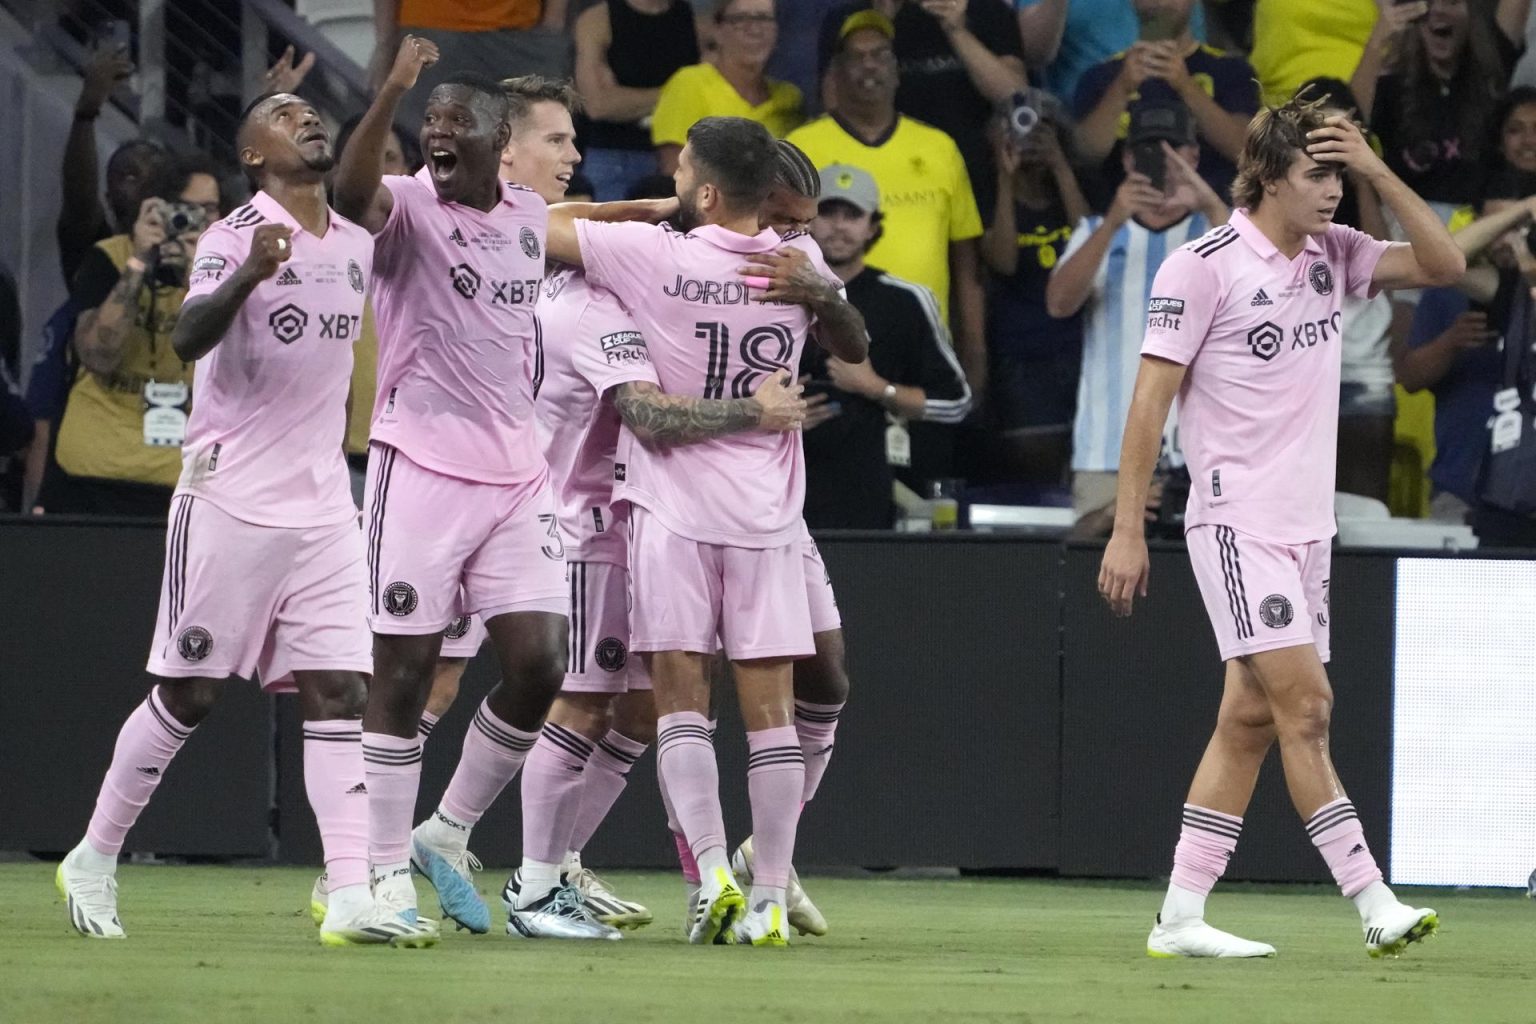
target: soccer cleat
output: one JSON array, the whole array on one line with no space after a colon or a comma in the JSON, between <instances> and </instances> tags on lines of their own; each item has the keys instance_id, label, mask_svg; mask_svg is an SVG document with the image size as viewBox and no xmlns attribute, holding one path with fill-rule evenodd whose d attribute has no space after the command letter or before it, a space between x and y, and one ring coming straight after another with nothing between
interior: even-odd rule
<instances>
[{"instance_id":1,"label":"soccer cleat","mask_svg":"<svg viewBox=\"0 0 1536 1024\"><path fill-rule=\"evenodd\" d=\"M1267 944L1244 939L1217 929L1200 920L1186 920L1164 926L1160 915L1147 941L1147 955L1156 958L1204 957L1235 958L1271 957L1276 955L1275 948Z\"/></svg>"},{"instance_id":2,"label":"soccer cleat","mask_svg":"<svg viewBox=\"0 0 1536 1024\"><path fill-rule=\"evenodd\" d=\"M322 925L328 912L329 900L328 875L322 872L317 878L312 887L310 906L310 914L313 921L317 926Z\"/></svg>"},{"instance_id":3,"label":"soccer cleat","mask_svg":"<svg viewBox=\"0 0 1536 1024\"><path fill-rule=\"evenodd\" d=\"M414 869L427 878L437 891L443 914L473 933L483 934L489 931L491 922L489 909L475 888L473 874L483 866L467 849L457 852L438 849L424 841L422 826L418 826L413 835L411 863Z\"/></svg>"},{"instance_id":4,"label":"soccer cleat","mask_svg":"<svg viewBox=\"0 0 1536 1024\"><path fill-rule=\"evenodd\" d=\"M801 935L826 936L829 924L805 891L793 866L791 866L786 894L787 918L790 925ZM742 885L751 885L755 860L753 840L750 836L736 850L731 862L733 871Z\"/></svg>"},{"instance_id":5,"label":"soccer cleat","mask_svg":"<svg viewBox=\"0 0 1536 1024\"><path fill-rule=\"evenodd\" d=\"M503 891L503 904L508 914L507 934L515 937L613 941L622 938L619 930L600 921L585 908L582 893L572 885L564 884L550 891L523 908L518 905L522 892L520 872L515 872L508 880Z\"/></svg>"},{"instance_id":6,"label":"soccer cleat","mask_svg":"<svg viewBox=\"0 0 1536 1024\"><path fill-rule=\"evenodd\" d=\"M644 906L636 902L619 898L602 878L581 864L578 858L574 858L563 879L581 894L583 905L591 916L604 924L621 929L642 927L652 922L653 914Z\"/></svg>"},{"instance_id":7,"label":"soccer cleat","mask_svg":"<svg viewBox=\"0 0 1536 1024\"><path fill-rule=\"evenodd\" d=\"M55 877L56 887L66 903L71 923L77 932L89 938L123 939L126 935L118 916L117 905L117 883L114 873L92 871L80 866L72 850L59 864Z\"/></svg>"},{"instance_id":8,"label":"soccer cleat","mask_svg":"<svg viewBox=\"0 0 1536 1024\"><path fill-rule=\"evenodd\" d=\"M730 944L731 928L737 918L745 912L746 901L741 889L728 870L719 868L704 878L691 912L688 940L693 944Z\"/></svg>"},{"instance_id":9,"label":"soccer cleat","mask_svg":"<svg viewBox=\"0 0 1536 1024\"><path fill-rule=\"evenodd\" d=\"M1373 958L1397 958L1409 944L1420 941L1434 934L1439 929L1439 919L1435 911L1425 908L1415 908L1399 903L1377 915L1364 924L1367 954Z\"/></svg>"},{"instance_id":10,"label":"soccer cleat","mask_svg":"<svg viewBox=\"0 0 1536 1024\"><path fill-rule=\"evenodd\" d=\"M412 926L432 927L434 923L419 916L416 891L409 871L403 871L389 878L373 877L373 890L376 904L402 922Z\"/></svg>"},{"instance_id":11,"label":"soccer cleat","mask_svg":"<svg viewBox=\"0 0 1536 1024\"><path fill-rule=\"evenodd\" d=\"M765 947L787 948L789 944L788 932L785 926L786 913L782 905L765 900L733 926L730 940L732 944Z\"/></svg>"},{"instance_id":12,"label":"soccer cleat","mask_svg":"<svg viewBox=\"0 0 1536 1024\"><path fill-rule=\"evenodd\" d=\"M407 923L397 913L382 905L374 904L350 920L326 920L321 923L319 936L320 944L330 947L361 945L388 945L400 948L426 948L437 944L440 936L434 923L429 922Z\"/></svg>"}]
</instances>

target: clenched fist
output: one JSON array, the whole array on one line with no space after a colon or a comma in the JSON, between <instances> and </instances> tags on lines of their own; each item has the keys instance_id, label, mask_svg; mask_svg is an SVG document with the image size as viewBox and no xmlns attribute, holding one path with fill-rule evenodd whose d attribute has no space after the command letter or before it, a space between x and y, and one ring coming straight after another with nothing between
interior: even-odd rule
<instances>
[{"instance_id":1,"label":"clenched fist","mask_svg":"<svg viewBox=\"0 0 1536 1024\"><path fill-rule=\"evenodd\" d=\"M439 58L438 46L430 40L419 36L407 35L402 40L393 65L384 84L408 90L416 85L420 72L426 67L436 63Z\"/></svg>"},{"instance_id":2,"label":"clenched fist","mask_svg":"<svg viewBox=\"0 0 1536 1024\"><path fill-rule=\"evenodd\" d=\"M259 225L252 233L250 252L240 270L258 281L266 280L274 275L282 263L289 259L292 253L291 229L285 225L272 223Z\"/></svg>"}]
</instances>

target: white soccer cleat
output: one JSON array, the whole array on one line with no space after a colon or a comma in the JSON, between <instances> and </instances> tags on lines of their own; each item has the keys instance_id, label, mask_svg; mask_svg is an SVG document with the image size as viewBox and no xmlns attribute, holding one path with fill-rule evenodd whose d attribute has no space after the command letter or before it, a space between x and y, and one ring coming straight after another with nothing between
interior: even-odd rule
<instances>
[{"instance_id":1,"label":"white soccer cleat","mask_svg":"<svg viewBox=\"0 0 1536 1024\"><path fill-rule=\"evenodd\" d=\"M567 869L564 875L566 882L581 894L584 907L593 918L607 925L621 929L642 927L652 922L654 916L646 907L636 902L622 899L615 894L610 886L597 874L581 864L579 855L573 855L567 863Z\"/></svg>"},{"instance_id":2,"label":"white soccer cleat","mask_svg":"<svg viewBox=\"0 0 1536 1024\"><path fill-rule=\"evenodd\" d=\"M324 923L328 911L329 900L328 875L322 872L317 878L312 887L310 902L310 915L314 923L318 926Z\"/></svg>"},{"instance_id":3,"label":"white soccer cleat","mask_svg":"<svg viewBox=\"0 0 1536 1024\"><path fill-rule=\"evenodd\" d=\"M1363 924L1368 955L1373 958L1395 958L1401 955L1409 944L1421 941L1435 933L1439 927L1439 917L1433 909L1414 908L1399 903L1373 916Z\"/></svg>"},{"instance_id":4,"label":"white soccer cleat","mask_svg":"<svg viewBox=\"0 0 1536 1024\"><path fill-rule=\"evenodd\" d=\"M413 830L411 864L414 869L428 879L437 891L442 912L461 927L479 935L488 932L490 927L490 911L476 889L474 873L482 869L481 862L465 848L452 849L434 844L430 819Z\"/></svg>"},{"instance_id":5,"label":"white soccer cleat","mask_svg":"<svg viewBox=\"0 0 1536 1024\"><path fill-rule=\"evenodd\" d=\"M786 902L788 923L801 935L825 936L828 931L827 921L805 891L793 866L791 866L786 894ZM755 856L752 837L748 836L737 849L733 855L731 863L733 871L742 885L751 885Z\"/></svg>"},{"instance_id":6,"label":"white soccer cleat","mask_svg":"<svg viewBox=\"0 0 1536 1024\"><path fill-rule=\"evenodd\" d=\"M373 889L375 901L380 909L390 914L403 923L413 926L430 926L431 922L419 915L416 890L409 870L404 870L388 878L373 877Z\"/></svg>"},{"instance_id":7,"label":"white soccer cleat","mask_svg":"<svg viewBox=\"0 0 1536 1024\"><path fill-rule=\"evenodd\" d=\"M121 939L127 937L118 916L117 903L117 883L114 873L91 870L80 865L78 845L60 862L55 875L56 887L66 903L72 925L80 934L90 938Z\"/></svg>"},{"instance_id":8,"label":"white soccer cleat","mask_svg":"<svg viewBox=\"0 0 1536 1024\"><path fill-rule=\"evenodd\" d=\"M733 926L730 939L731 944L764 947L788 948L789 944L789 934L786 924L786 911L780 904L764 900Z\"/></svg>"},{"instance_id":9,"label":"white soccer cleat","mask_svg":"<svg viewBox=\"0 0 1536 1024\"><path fill-rule=\"evenodd\" d=\"M519 906L522 896L521 872L514 872L503 889L503 904L508 914L507 934L515 937L613 941L622 938L619 930L600 921L587 910L579 890L569 884L556 887L525 906Z\"/></svg>"},{"instance_id":10,"label":"white soccer cleat","mask_svg":"<svg viewBox=\"0 0 1536 1024\"><path fill-rule=\"evenodd\" d=\"M340 915L328 915L320 925L319 942L330 948L357 945L388 945L400 948L426 948L437 944L440 937L437 927L431 922L406 923L396 912L372 902L350 919L337 919Z\"/></svg>"},{"instance_id":11,"label":"white soccer cleat","mask_svg":"<svg viewBox=\"0 0 1536 1024\"><path fill-rule=\"evenodd\" d=\"M1244 939L1213 927L1200 920L1183 920L1170 925L1163 925L1160 914L1158 920L1147 941L1147 955L1156 958L1204 957L1223 958L1254 958L1276 956L1276 949L1268 944Z\"/></svg>"},{"instance_id":12,"label":"white soccer cleat","mask_svg":"<svg viewBox=\"0 0 1536 1024\"><path fill-rule=\"evenodd\" d=\"M741 889L728 870L717 868L711 873L705 873L691 912L688 939L691 944L730 944L732 926L746 910L746 900Z\"/></svg>"}]
</instances>

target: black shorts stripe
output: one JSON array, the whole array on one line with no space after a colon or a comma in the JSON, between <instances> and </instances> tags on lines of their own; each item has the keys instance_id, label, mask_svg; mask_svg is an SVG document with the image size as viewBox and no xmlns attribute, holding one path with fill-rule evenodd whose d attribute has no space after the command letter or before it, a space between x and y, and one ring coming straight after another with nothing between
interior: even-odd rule
<instances>
[{"instance_id":1,"label":"black shorts stripe","mask_svg":"<svg viewBox=\"0 0 1536 1024\"><path fill-rule=\"evenodd\" d=\"M172 523L167 545L166 576L168 637L174 637L185 586L183 553L191 499L189 495L178 495L175 500Z\"/></svg>"},{"instance_id":2,"label":"black shorts stripe","mask_svg":"<svg viewBox=\"0 0 1536 1024\"><path fill-rule=\"evenodd\" d=\"M395 457L395 449L384 445L377 445L373 447L379 458L379 468L375 479L373 499L371 503L367 555L372 610L375 615L382 614L381 603L382 584L379 575L379 563L386 502L389 484Z\"/></svg>"},{"instance_id":3,"label":"black shorts stripe","mask_svg":"<svg viewBox=\"0 0 1536 1024\"><path fill-rule=\"evenodd\" d=\"M1220 550L1224 577L1238 639L1251 639L1254 634L1242 573L1235 533L1230 527L1216 526L1216 534Z\"/></svg>"},{"instance_id":4,"label":"black shorts stripe","mask_svg":"<svg viewBox=\"0 0 1536 1024\"><path fill-rule=\"evenodd\" d=\"M569 564L571 583L571 615L569 627L570 656L568 660L568 671L572 674L586 674L588 646L587 642L589 615L588 602L588 562L574 562Z\"/></svg>"},{"instance_id":5,"label":"black shorts stripe","mask_svg":"<svg viewBox=\"0 0 1536 1024\"><path fill-rule=\"evenodd\" d=\"M1246 590L1240 560L1240 553L1237 543L1235 531L1229 527L1225 527L1231 552L1234 578L1237 590L1237 595L1243 618L1247 637L1251 639L1254 635L1254 628L1252 622L1249 601L1246 595Z\"/></svg>"}]
</instances>

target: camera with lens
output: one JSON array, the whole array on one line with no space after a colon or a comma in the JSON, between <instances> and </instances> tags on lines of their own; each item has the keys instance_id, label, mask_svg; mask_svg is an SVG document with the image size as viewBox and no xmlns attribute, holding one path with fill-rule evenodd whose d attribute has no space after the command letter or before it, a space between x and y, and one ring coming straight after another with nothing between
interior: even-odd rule
<instances>
[{"instance_id":1,"label":"camera with lens","mask_svg":"<svg viewBox=\"0 0 1536 1024\"><path fill-rule=\"evenodd\" d=\"M178 240L182 235L199 233L206 225L207 215L205 209L199 204L176 201L160 201L160 213L167 241Z\"/></svg>"},{"instance_id":2,"label":"camera with lens","mask_svg":"<svg viewBox=\"0 0 1536 1024\"><path fill-rule=\"evenodd\" d=\"M201 205L194 203L160 200L157 207L165 233L165 240L157 251L153 272L156 285L164 287L184 287L187 269L192 254L186 236L198 235L207 226L207 212Z\"/></svg>"},{"instance_id":3,"label":"camera with lens","mask_svg":"<svg viewBox=\"0 0 1536 1024\"><path fill-rule=\"evenodd\" d=\"M1041 106L1038 102L1033 90L1015 92L1003 105L1003 112L1006 129L1010 142L1016 147L1023 147L1042 120Z\"/></svg>"}]
</instances>

